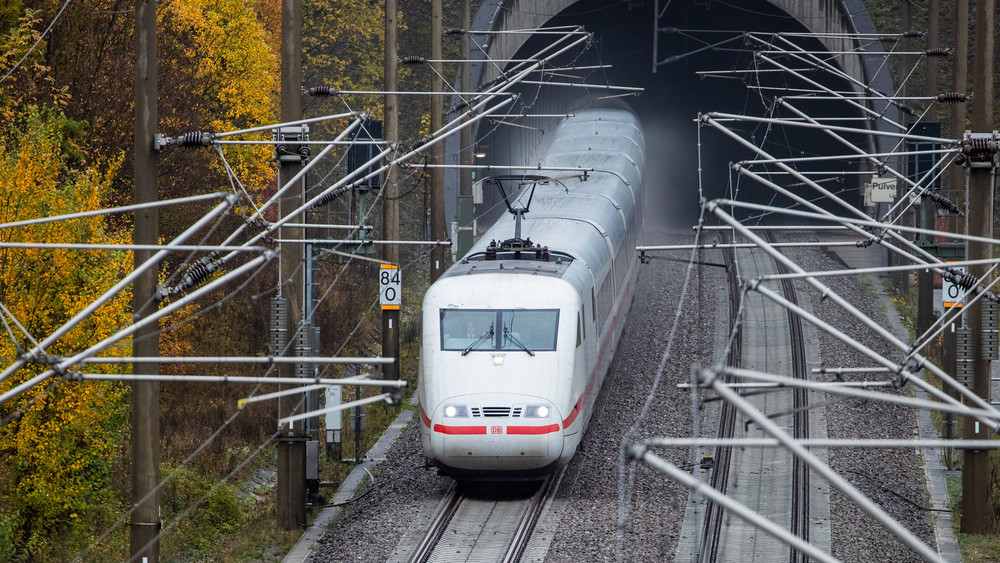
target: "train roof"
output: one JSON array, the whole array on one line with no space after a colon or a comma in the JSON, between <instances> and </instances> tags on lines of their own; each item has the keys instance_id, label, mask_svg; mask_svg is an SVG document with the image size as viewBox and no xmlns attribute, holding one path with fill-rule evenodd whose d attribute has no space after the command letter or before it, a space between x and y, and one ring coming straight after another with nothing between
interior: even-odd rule
<instances>
[{"instance_id":1,"label":"train roof","mask_svg":"<svg viewBox=\"0 0 1000 563\"><path fill-rule=\"evenodd\" d=\"M611 267L612 251L625 242L624 217L640 216L644 140L636 118L630 112L618 110L586 110L563 121L550 137L543 162L545 166L572 167L592 169L585 174L549 172L546 180L534 175L524 182L516 201L525 206L530 197L530 209L522 216L520 239L511 250L502 248L515 235L516 219L510 214L502 216L480 239L466 256L446 272L445 277L490 272L530 273L563 277L573 261L579 261L597 277L603 276ZM523 248L525 242L532 244L531 248Z\"/></svg>"}]
</instances>

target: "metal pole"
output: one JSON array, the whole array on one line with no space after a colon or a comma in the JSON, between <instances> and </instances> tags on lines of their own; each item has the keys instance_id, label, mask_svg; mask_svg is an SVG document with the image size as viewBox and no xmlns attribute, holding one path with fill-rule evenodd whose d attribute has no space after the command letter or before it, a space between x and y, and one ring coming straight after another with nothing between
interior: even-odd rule
<instances>
[{"instance_id":1,"label":"metal pole","mask_svg":"<svg viewBox=\"0 0 1000 563\"><path fill-rule=\"evenodd\" d=\"M473 136L471 127L464 127L460 133L460 163L463 167L459 172L459 194L457 210L457 256L462 258L471 248L475 237L474 226L475 210L472 190L473 176L473 170L465 167L473 165ZM463 91L471 90L471 64L467 62L470 58L470 39L468 33L461 36L460 56L465 62L460 64L461 86ZM470 0L462 0L462 27L468 31L471 25L470 18ZM468 123L469 116L465 116L462 121Z\"/></svg>"},{"instance_id":2,"label":"metal pole","mask_svg":"<svg viewBox=\"0 0 1000 563\"><path fill-rule=\"evenodd\" d=\"M398 0L385 0L385 51L384 58L385 72L384 83L386 91L393 92L397 90L397 24ZM383 240L399 240L398 166L393 165L389 167L383 200ZM399 309L382 309L382 356L388 358L397 358L399 347ZM386 94L385 99L384 124L384 139L391 143L399 143L398 108L398 97L394 94ZM382 248L382 258L390 264L399 265L399 247L395 245L387 245ZM383 367L383 379L399 379L399 365L394 363ZM431 99L441 99L435 96Z\"/></svg>"},{"instance_id":3,"label":"metal pole","mask_svg":"<svg viewBox=\"0 0 1000 563\"><path fill-rule=\"evenodd\" d=\"M132 560L159 561L159 495L155 492L159 479L160 446L159 387L158 382L135 382L132 387L132 499L135 509L130 520L130 552ZM156 3L152 0L137 0L135 14L135 51L136 63L134 97L135 109L134 142L134 204L144 204L157 200L158 159L153 144L158 125ZM143 270L133 284L133 313L136 321L156 310L155 294L159 268L154 265ZM147 207L134 212L133 242L137 244L158 244L158 208ZM136 332L133 341L133 352L136 356L155 357L159 355L159 327L150 325ZM154 254L148 250L134 250L134 267L139 270ZM155 361L136 363L134 370L158 375L160 365Z\"/></svg>"},{"instance_id":4,"label":"metal pole","mask_svg":"<svg viewBox=\"0 0 1000 563\"><path fill-rule=\"evenodd\" d=\"M995 39L995 0L976 0L974 96L972 122L974 130L985 133L993 130L993 66ZM962 506L961 529L962 533L985 534L993 532L991 457L989 451L973 450L965 453L962 472ZM985 163L968 162L968 228L971 235L992 236L993 186L995 155L991 155L990 165L981 166ZM990 361L983 356L982 307L980 303L965 312L974 340L973 393L989 402L990 392ZM963 435L964 439L990 439L991 429L967 417L964 421ZM967 246L966 259L990 258L993 249L992 245L971 240ZM969 273L980 278L987 274L986 266L969 266Z\"/></svg>"},{"instance_id":5,"label":"metal pole","mask_svg":"<svg viewBox=\"0 0 1000 563\"><path fill-rule=\"evenodd\" d=\"M933 323L933 274L929 269L918 271L918 307L917 334L925 334ZM929 0L928 11L928 50L936 50L939 45L939 9L940 0ZM926 82L925 95L932 96L938 94L938 75L939 63L937 57L927 57L926 62ZM925 198L921 198L920 210L921 220L921 226L925 229L936 229L936 216L935 207ZM936 240L925 235L921 238L929 245L934 245Z\"/></svg>"},{"instance_id":6,"label":"metal pole","mask_svg":"<svg viewBox=\"0 0 1000 563\"><path fill-rule=\"evenodd\" d=\"M909 290L909 274L896 272L891 277L896 296L907 297ZM907 84L906 79L912 68L913 55L903 54L900 74L903 80L898 93L905 96L907 92ZM902 0L901 5L901 31L905 33L912 28L911 0ZM911 172L908 168L907 156L900 156L896 158L897 163L896 167L904 177L909 177ZM907 189L904 182L897 182L896 202L902 202ZM906 53L911 51L912 38L904 35L903 39L900 41L902 50ZM889 266L901 265L901 257L894 253L889 253ZM912 126L911 119L905 114L901 116L903 125L908 132ZM908 224L909 214L901 210L898 219L901 224ZM906 151L907 141L903 139L896 147L896 151Z\"/></svg>"},{"instance_id":7,"label":"metal pole","mask_svg":"<svg viewBox=\"0 0 1000 563\"><path fill-rule=\"evenodd\" d=\"M444 213L444 170L436 167L430 170L431 197L430 204L431 240L441 240L447 238ZM433 92L443 91L442 70L442 5L442 0L431 0L431 53L434 60L431 64L432 71L431 88ZM436 281L444 271L445 263L445 248L436 246L431 249L429 275L431 283ZM443 97L434 95L431 106L431 130L438 131L443 125ZM444 145L440 143L431 148L431 164L444 165Z\"/></svg>"},{"instance_id":8,"label":"metal pole","mask_svg":"<svg viewBox=\"0 0 1000 563\"><path fill-rule=\"evenodd\" d=\"M281 427L278 438L277 495L276 517L278 529L291 530L304 528L306 523L305 498L305 446L303 434L304 424L301 421ZM301 83L301 0L282 0L281 89L281 120L285 122L300 120L302 116ZM286 326L291 330L299 330L303 306L302 295L304 282L302 272L303 244L294 242L280 243L280 265L279 296L284 296L288 301ZM304 193L304 181L300 178L279 199L279 217L283 218L301 205ZM284 159L279 155L278 185L283 185L287 181L296 177L302 169L302 162L293 155ZM302 397L288 396L278 400L278 418L286 418L300 412ZM281 239L304 239L304 229L283 226L278 230ZM279 365L279 376L286 378L295 377L295 365L286 363ZM295 355L294 336L288 339L288 345L282 352L286 355ZM297 214L290 222L303 223L303 217ZM282 127L279 131L279 140L287 129ZM302 132L306 125L293 126ZM294 152L297 147L290 146Z\"/></svg>"}]
</instances>

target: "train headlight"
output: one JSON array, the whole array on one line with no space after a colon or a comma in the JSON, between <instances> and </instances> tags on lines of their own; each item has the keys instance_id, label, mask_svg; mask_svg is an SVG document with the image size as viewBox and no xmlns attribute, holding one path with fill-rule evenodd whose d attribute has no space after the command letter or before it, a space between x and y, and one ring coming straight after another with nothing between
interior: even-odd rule
<instances>
[{"instance_id":1,"label":"train headlight","mask_svg":"<svg viewBox=\"0 0 1000 563\"><path fill-rule=\"evenodd\" d=\"M524 415L525 418L548 418L550 413L550 407L547 405L529 405L525 408Z\"/></svg>"},{"instance_id":2,"label":"train headlight","mask_svg":"<svg viewBox=\"0 0 1000 563\"><path fill-rule=\"evenodd\" d=\"M443 410L444 418L449 418L468 417L468 411L466 406L462 405L446 405Z\"/></svg>"},{"instance_id":3,"label":"train headlight","mask_svg":"<svg viewBox=\"0 0 1000 563\"><path fill-rule=\"evenodd\" d=\"M492 356L492 362L494 366L502 366L504 362L505 355L503 354L496 354Z\"/></svg>"}]
</instances>

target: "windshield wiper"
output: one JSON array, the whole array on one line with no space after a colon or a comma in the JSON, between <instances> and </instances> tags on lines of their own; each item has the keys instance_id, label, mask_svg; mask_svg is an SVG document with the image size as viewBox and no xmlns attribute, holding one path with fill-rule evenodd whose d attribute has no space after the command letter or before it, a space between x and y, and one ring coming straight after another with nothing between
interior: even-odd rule
<instances>
[{"instance_id":1,"label":"windshield wiper","mask_svg":"<svg viewBox=\"0 0 1000 563\"><path fill-rule=\"evenodd\" d=\"M534 356L535 354L532 350L525 345L516 338L513 335L505 326L503 332L505 338L508 338L520 347L523 351L527 352L530 356Z\"/></svg>"},{"instance_id":2,"label":"windshield wiper","mask_svg":"<svg viewBox=\"0 0 1000 563\"><path fill-rule=\"evenodd\" d=\"M462 351L461 355L466 356L471 350L482 342L488 337L492 337L494 333L494 329L492 323L488 330L481 335L466 348Z\"/></svg>"}]
</instances>

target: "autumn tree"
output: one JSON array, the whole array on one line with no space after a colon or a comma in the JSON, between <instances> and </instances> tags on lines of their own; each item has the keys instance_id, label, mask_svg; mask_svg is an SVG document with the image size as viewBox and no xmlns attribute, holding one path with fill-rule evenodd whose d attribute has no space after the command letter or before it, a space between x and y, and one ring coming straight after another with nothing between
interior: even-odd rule
<instances>
[{"instance_id":1,"label":"autumn tree","mask_svg":"<svg viewBox=\"0 0 1000 563\"><path fill-rule=\"evenodd\" d=\"M122 384L94 382L73 383L56 380L45 389L34 389L0 405L0 521L1 542L15 549L9 556L60 560L85 544L117 516L113 477L121 466L122 431L127 419ZM15 127L0 139L3 150L0 165L0 224L101 208L112 178L119 168L119 161L86 163L86 155L76 141L81 127L53 108L23 110ZM27 334L11 329L0 342L0 354L4 367L13 363L21 350L32 348L30 337L41 340L85 307L123 275L132 259L127 251L90 251L37 248L0 248L0 301L9 309L8 325L20 322ZM100 216L0 230L0 242L125 243L121 235L106 231ZM120 294L45 351L50 357L72 354L113 333L129 321L129 294ZM26 367L0 383L1 393L48 367L35 365ZM128 353L128 348L120 347L107 351L114 354Z\"/></svg>"}]
</instances>

